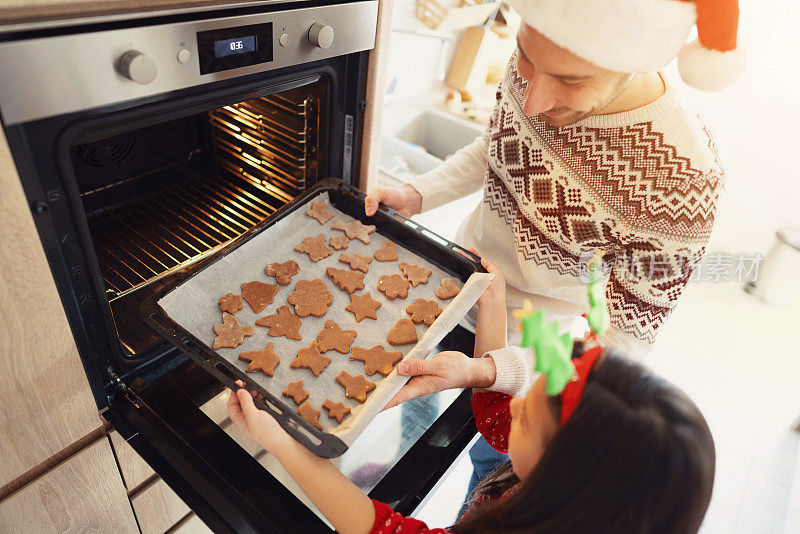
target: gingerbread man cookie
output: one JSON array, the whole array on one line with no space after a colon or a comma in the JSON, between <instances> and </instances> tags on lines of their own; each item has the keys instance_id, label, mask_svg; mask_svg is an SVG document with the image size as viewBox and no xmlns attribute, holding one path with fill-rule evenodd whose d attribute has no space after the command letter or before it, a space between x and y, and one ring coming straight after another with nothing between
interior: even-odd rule
<instances>
[{"instance_id":1,"label":"gingerbread man cookie","mask_svg":"<svg viewBox=\"0 0 800 534\"><path fill-rule=\"evenodd\" d=\"M217 336L213 344L213 349L226 348L234 348L243 343L244 337L251 337L254 333L254 326L242 326L234 316L228 313L223 313L223 324L214 324L214 331Z\"/></svg>"},{"instance_id":2,"label":"gingerbread man cookie","mask_svg":"<svg viewBox=\"0 0 800 534\"><path fill-rule=\"evenodd\" d=\"M326 274L336 286L350 294L365 287L363 280L364 274L356 271L333 268L329 266L326 270Z\"/></svg>"},{"instance_id":3,"label":"gingerbread man cookie","mask_svg":"<svg viewBox=\"0 0 800 534\"><path fill-rule=\"evenodd\" d=\"M440 287L436 289L435 294L439 299L444 300L450 299L456 296L460 291L460 289L453 278L444 278L441 282Z\"/></svg>"},{"instance_id":4,"label":"gingerbread man cookie","mask_svg":"<svg viewBox=\"0 0 800 534\"><path fill-rule=\"evenodd\" d=\"M345 371L341 371L340 373L335 379L341 386L345 388L345 396L350 399L354 399L362 403L366 402L367 394L376 388L376 383L369 381L362 375L353 376Z\"/></svg>"},{"instance_id":5,"label":"gingerbread man cookie","mask_svg":"<svg viewBox=\"0 0 800 534\"><path fill-rule=\"evenodd\" d=\"M331 236L329 240L329 246L338 251L338 250L347 249L349 245L349 239L346 235L340 234L336 234Z\"/></svg>"},{"instance_id":6,"label":"gingerbread man cookie","mask_svg":"<svg viewBox=\"0 0 800 534\"><path fill-rule=\"evenodd\" d=\"M370 349L366 349L356 346L352 348L352 352L349 358L350 360L361 361L365 364L365 374L372 375L376 373L380 373L386 377L390 374L395 364L402 360L403 356L402 352L398 351L387 351L380 345L376 345Z\"/></svg>"},{"instance_id":7,"label":"gingerbread man cookie","mask_svg":"<svg viewBox=\"0 0 800 534\"><path fill-rule=\"evenodd\" d=\"M241 297L232 293L227 293L226 295L220 298L218 302L220 311L222 312L226 312L231 314L235 314L243 309L243 302Z\"/></svg>"},{"instance_id":8,"label":"gingerbread man cookie","mask_svg":"<svg viewBox=\"0 0 800 534\"><path fill-rule=\"evenodd\" d=\"M442 312L435 300L431 300L429 301L418 297L414 302L406 308L406 312L415 324L425 323L427 325L432 325L435 320Z\"/></svg>"},{"instance_id":9,"label":"gingerbread man cookie","mask_svg":"<svg viewBox=\"0 0 800 534\"><path fill-rule=\"evenodd\" d=\"M295 314L300 317L306 317L310 315L317 317L323 316L333 301L333 294L327 290L324 282L320 279L312 280L300 280L296 285L294 290L287 296L287 302L295 307Z\"/></svg>"},{"instance_id":10,"label":"gingerbread man cookie","mask_svg":"<svg viewBox=\"0 0 800 534\"><path fill-rule=\"evenodd\" d=\"M273 377L275 369L280 361L279 357L273 350L273 343L269 342L263 350L257 351L247 351L239 354L239 359L245 361L250 362L245 371L249 373L259 370L268 376Z\"/></svg>"},{"instance_id":11,"label":"gingerbread man cookie","mask_svg":"<svg viewBox=\"0 0 800 534\"><path fill-rule=\"evenodd\" d=\"M294 250L298 252L307 254L312 262L317 262L334 253L333 251L325 245L325 238L324 234L320 234L316 236L305 237L301 243L294 247Z\"/></svg>"},{"instance_id":12,"label":"gingerbread man cookie","mask_svg":"<svg viewBox=\"0 0 800 534\"><path fill-rule=\"evenodd\" d=\"M268 284L258 281L249 282L241 284L241 290L243 298L250 306L254 313L260 313L268 305L274 302L274 298L280 287L274 284Z\"/></svg>"},{"instance_id":13,"label":"gingerbread man cookie","mask_svg":"<svg viewBox=\"0 0 800 534\"><path fill-rule=\"evenodd\" d=\"M323 430L322 426L318 420L322 411L313 408L307 401L298 408L298 414L304 419L310 423L319 430Z\"/></svg>"},{"instance_id":14,"label":"gingerbread man cookie","mask_svg":"<svg viewBox=\"0 0 800 534\"><path fill-rule=\"evenodd\" d=\"M377 249L373 255L376 260L381 262L396 261L398 257L395 243L391 241L387 241L378 249Z\"/></svg>"},{"instance_id":15,"label":"gingerbread man cookie","mask_svg":"<svg viewBox=\"0 0 800 534\"><path fill-rule=\"evenodd\" d=\"M383 305L380 302L373 299L368 291L361 295L350 294L351 303L344 309L352 313L353 313L357 322L359 322L365 318L377 319L377 309Z\"/></svg>"},{"instance_id":16,"label":"gingerbread man cookie","mask_svg":"<svg viewBox=\"0 0 800 534\"><path fill-rule=\"evenodd\" d=\"M417 343L418 338L414 324L409 318L401 318L396 324L394 328L389 331L387 335L387 342L394 346L402 346Z\"/></svg>"},{"instance_id":17,"label":"gingerbread man cookie","mask_svg":"<svg viewBox=\"0 0 800 534\"><path fill-rule=\"evenodd\" d=\"M290 382L285 390L283 390L282 395L293 399L296 405L302 404L309 396L309 392L304 390L303 380L301 379L295 382Z\"/></svg>"},{"instance_id":18,"label":"gingerbread man cookie","mask_svg":"<svg viewBox=\"0 0 800 534\"><path fill-rule=\"evenodd\" d=\"M349 265L351 269L360 271L367 274L369 270L369 264L372 260L372 258L368 256L364 256L360 254L354 254L342 253L339 258L339 262L345 263Z\"/></svg>"},{"instance_id":19,"label":"gingerbread man cookie","mask_svg":"<svg viewBox=\"0 0 800 534\"><path fill-rule=\"evenodd\" d=\"M331 320L327 320L324 329L319 332L316 338L320 352L326 352L330 350L335 350L343 354L350 352L350 348L357 334L356 330L344 330L339 327L337 323Z\"/></svg>"},{"instance_id":20,"label":"gingerbread man cookie","mask_svg":"<svg viewBox=\"0 0 800 534\"><path fill-rule=\"evenodd\" d=\"M297 350L297 356L290 364L290 368L294 369L305 368L309 369L315 376L319 376L322 371L331 363L332 359L321 354L317 342L313 341L309 347Z\"/></svg>"},{"instance_id":21,"label":"gingerbread man cookie","mask_svg":"<svg viewBox=\"0 0 800 534\"><path fill-rule=\"evenodd\" d=\"M365 244L369 244L370 242L369 234L376 231L376 225L363 225L360 221L356 220L346 223L337 218L331 227L332 230L336 230L344 232L349 239L357 239Z\"/></svg>"},{"instance_id":22,"label":"gingerbread man cookie","mask_svg":"<svg viewBox=\"0 0 800 534\"><path fill-rule=\"evenodd\" d=\"M387 299L392 300L399 298L403 299L408 296L409 282L401 276L397 274L393 274L391 275L383 275L380 277L377 289L384 293Z\"/></svg>"},{"instance_id":23,"label":"gingerbread man cookie","mask_svg":"<svg viewBox=\"0 0 800 534\"><path fill-rule=\"evenodd\" d=\"M347 407L341 402L335 403L329 399L326 399L322 405L322 408L327 410L330 418L335 419L340 423L343 421L344 417L351 413L351 409Z\"/></svg>"},{"instance_id":24,"label":"gingerbread man cookie","mask_svg":"<svg viewBox=\"0 0 800 534\"><path fill-rule=\"evenodd\" d=\"M426 268L404 262L400 262L398 265L407 280L416 288L419 284L427 284L432 271Z\"/></svg>"},{"instance_id":25,"label":"gingerbread man cookie","mask_svg":"<svg viewBox=\"0 0 800 534\"><path fill-rule=\"evenodd\" d=\"M301 319L291 312L289 306L283 305L276 310L276 314L263 317L256 320L254 324L269 328L268 333L269 337L275 337L284 336L290 339L298 340L302 339L299 332L301 325Z\"/></svg>"},{"instance_id":26,"label":"gingerbread man cookie","mask_svg":"<svg viewBox=\"0 0 800 534\"><path fill-rule=\"evenodd\" d=\"M317 220L321 224L323 225L335 216L327 211L328 199L325 199L321 201L316 201L311 203L311 208L305 212L306 215Z\"/></svg>"},{"instance_id":27,"label":"gingerbread man cookie","mask_svg":"<svg viewBox=\"0 0 800 534\"><path fill-rule=\"evenodd\" d=\"M299 273L299 265L293 260L289 260L282 263L271 263L266 266L264 270L266 275L271 277L275 277L278 284L285 286L290 284L293 276Z\"/></svg>"}]
</instances>

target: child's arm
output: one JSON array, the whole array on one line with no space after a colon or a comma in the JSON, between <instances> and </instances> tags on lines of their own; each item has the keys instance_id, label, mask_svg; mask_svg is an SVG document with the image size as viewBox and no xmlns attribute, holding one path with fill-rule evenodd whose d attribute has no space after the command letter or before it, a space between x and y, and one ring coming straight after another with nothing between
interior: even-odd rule
<instances>
[{"instance_id":1,"label":"child's arm","mask_svg":"<svg viewBox=\"0 0 800 534\"><path fill-rule=\"evenodd\" d=\"M494 276L489 286L478 301L478 309L474 350L474 358L481 358L489 351L506 347L507 341L506 281L503 275L496 266L482 257L481 262L487 271Z\"/></svg>"}]
</instances>

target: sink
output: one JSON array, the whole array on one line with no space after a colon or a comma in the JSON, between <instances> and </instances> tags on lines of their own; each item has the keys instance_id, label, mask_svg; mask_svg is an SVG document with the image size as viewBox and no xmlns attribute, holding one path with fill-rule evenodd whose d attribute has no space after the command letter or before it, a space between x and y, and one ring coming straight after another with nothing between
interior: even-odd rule
<instances>
[{"instance_id":1,"label":"sink","mask_svg":"<svg viewBox=\"0 0 800 534\"><path fill-rule=\"evenodd\" d=\"M399 118L393 122L387 120L382 137L379 169L382 174L401 182L405 182L436 167L448 157L483 133L483 126L454 116L440 110L424 110L403 118ZM391 112L387 112L387 118L391 118Z\"/></svg>"}]
</instances>

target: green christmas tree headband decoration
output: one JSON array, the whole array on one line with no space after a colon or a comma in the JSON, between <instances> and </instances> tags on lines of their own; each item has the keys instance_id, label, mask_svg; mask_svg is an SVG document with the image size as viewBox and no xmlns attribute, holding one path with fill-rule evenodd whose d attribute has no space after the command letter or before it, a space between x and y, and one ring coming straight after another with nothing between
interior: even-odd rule
<instances>
[{"instance_id":1,"label":"green christmas tree headband decoration","mask_svg":"<svg viewBox=\"0 0 800 534\"><path fill-rule=\"evenodd\" d=\"M556 321L546 322L544 310L533 311L530 302L526 302L525 308L514 314L521 321L522 333L521 347L533 348L535 355L535 371L546 374L546 395L551 396L558 395L572 378L575 372L571 359L573 341L567 332L559 335L559 325ZM609 326L610 320L605 297L605 289L602 279L602 253L594 256L587 266L589 277L588 291L589 311L585 316L591 329L591 336L603 333Z\"/></svg>"}]
</instances>

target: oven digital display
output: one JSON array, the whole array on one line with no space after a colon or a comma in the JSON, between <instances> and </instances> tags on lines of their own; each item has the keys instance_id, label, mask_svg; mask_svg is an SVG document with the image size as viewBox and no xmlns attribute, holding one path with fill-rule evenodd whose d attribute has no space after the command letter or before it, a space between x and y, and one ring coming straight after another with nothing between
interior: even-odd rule
<instances>
[{"instance_id":1,"label":"oven digital display","mask_svg":"<svg viewBox=\"0 0 800 534\"><path fill-rule=\"evenodd\" d=\"M256 36L246 36L244 37L231 39L227 39L214 42L214 52L216 58L237 54L247 53L256 51Z\"/></svg>"},{"instance_id":2,"label":"oven digital display","mask_svg":"<svg viewBox=\"0 0 800 534\"><path fill-rule=\"evenodd\" d=\"M200 73L206 74L264 63L273 61L273 23L264 23L262 24L224 28L200 32L197 33L198 53Z\"/></svg>"}]
</instances>

